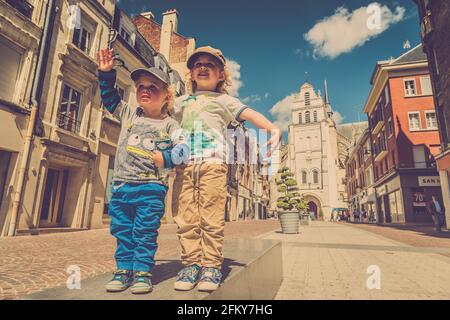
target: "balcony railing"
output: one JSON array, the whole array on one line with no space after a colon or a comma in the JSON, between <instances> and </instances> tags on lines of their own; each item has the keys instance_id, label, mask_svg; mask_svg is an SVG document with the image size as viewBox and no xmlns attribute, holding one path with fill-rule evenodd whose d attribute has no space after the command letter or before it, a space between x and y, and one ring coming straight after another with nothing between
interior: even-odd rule
<instances>
[{"instance_id":1,"label":"balcony railing","mask_svg":"<svg viewBox=\"0 0 450 320\"><path fill-rule=\"evenodd\" d=\"M31 18L34 7L29 3L27 1L21 0L6 0L6 2L15 8L26 17Z\"/></svg>"},{"instance_id":2,"label":"balcony railing","mask_svg":"<svg viewBox=\"0 0 450 320\"><path fill-rule=\"evenodd\" d=\"M80 124L81 122L72 117L68 116L64 114L60 113L59 115L58 113L58 127L71 132L75 133L79 133L80 129Z\"/></svg>"},{"instance_id":3,"label":"balcony railing","mask_svg":"<svg viewBox=\"0 0 450 320\"><path fill-rule=\"evenodd\" d=\"M372 133L375 135L379 133L384 124L384 121L383 120L379 120L376 124L374 128L373 129Z\"/></svg>"}]
</instances>

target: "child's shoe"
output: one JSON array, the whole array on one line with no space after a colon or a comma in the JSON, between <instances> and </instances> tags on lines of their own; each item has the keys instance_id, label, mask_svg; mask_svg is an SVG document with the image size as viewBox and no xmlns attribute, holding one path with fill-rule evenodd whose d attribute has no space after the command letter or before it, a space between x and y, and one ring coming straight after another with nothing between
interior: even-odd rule
<instances>
[{"instance_id":1,"label":"child's shoe","mask_svg":"<svg viewBox=\"0 0 450 320\"><path fill-rule=\"evenodd\" d=\"M151 292L153 288L151 281L151 274L148 272L144 272L140 271L135 273L134 280L130 290L133 294L143 294Z\"/></svg>"},{"instance_id":2,"label":"child's shoe","mask_svg":"<svg viewBox=\"0 0 450 320\"><path fill-rule=\"evenodd\" d=\"M221 271L217 268L210 267L206 267L202 269L202 270L199 282L198 283L197 289L200 291L204 291L209 292L216 290L219 286L221 282L222 276L222 275Z\"/></svg>"},{"instance_id":3,"label":"child's shoe","mask_svg":"<svg viewBox=\"0 0 450 320\"><path fill-rule=\"evenodd\" d=\"M108 292L118 292L126 290L131 284L133 279L133 272L129 270L121 269L119 269L114 272L114 275L111 281L106 284L105 287Z\"/></svg>"},{"instance_id":4,"label":"child's shoe","mask_svg":"<svg viewBox=\"0 0 450 320\"><path fill-rule=\"evenodd\" d=\"M190 290L194 288L197 282L198 277L201 269L201 267L197 265L191 265L184 268L179 272L176 280L174 284L174 288L175 290L186 291Z\"/></svg>"}]
</instances>

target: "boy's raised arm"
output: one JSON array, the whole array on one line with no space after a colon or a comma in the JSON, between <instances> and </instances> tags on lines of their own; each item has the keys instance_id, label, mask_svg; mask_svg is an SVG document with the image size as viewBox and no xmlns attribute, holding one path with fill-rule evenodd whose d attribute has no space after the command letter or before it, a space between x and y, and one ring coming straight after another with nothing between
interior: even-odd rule
<instances>
[{"instance_id":1,"label":"boy's raised arm","mask_svg":"<svg viewBox=\"0 0 450 320\"><path fill-rule=\"evenodd\" d=\"M115 86L116 82L116 70L113 69L114 64L113 51L114 50L102 49L101 52L97 53L98 68L98 72L100 91L102 102L104 106L110 113L114 113L115 110L121 101L121 99Z\"/></svg>"}]
</instances>

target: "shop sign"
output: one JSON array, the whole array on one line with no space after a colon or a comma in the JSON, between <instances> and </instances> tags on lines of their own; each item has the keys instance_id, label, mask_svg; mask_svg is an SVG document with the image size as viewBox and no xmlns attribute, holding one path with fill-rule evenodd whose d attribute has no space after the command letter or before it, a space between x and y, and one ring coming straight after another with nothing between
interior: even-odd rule
<instances>
[{"instance_id":1,"label":"shop sign","mask_svg":"<svg viewBox=\"0 0 450 320\"><path fill-rule=\"evenodd\" d=\"M440 186L440 181L439 176L419 176L418 179L418 183L420 187Z\"/></svg>"},{"instance_id":2,"label":"shop sign","mask_svg":"<svg viewBox=\"0 0 450 320\"><path fill-rule=\"evenodd\" d=\"M426 200L424 192L414 192L413 195L413 206L416 207L426 207Z\"/></svg>"}]
</instances>

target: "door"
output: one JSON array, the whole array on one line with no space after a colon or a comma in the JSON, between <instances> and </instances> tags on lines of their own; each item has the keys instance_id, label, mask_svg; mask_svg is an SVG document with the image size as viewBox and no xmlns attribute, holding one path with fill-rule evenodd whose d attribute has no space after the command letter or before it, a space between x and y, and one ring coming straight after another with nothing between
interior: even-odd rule
<instances>
[{"instance_id":1,"label":"door","mask_svg":"<svg viewBox=\"0 0 450 320\"><path fill-rule=\"evenodd\" d=\"M39 227L56 227L61 226L64 206L64 201L66 192L68 176L68 170L52 168L49 168L47 174L43 199L41 207Z\"/></svg>"}]
</instances>

